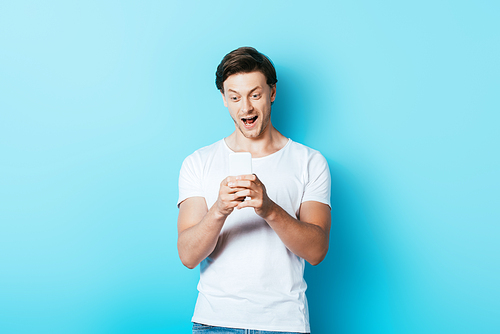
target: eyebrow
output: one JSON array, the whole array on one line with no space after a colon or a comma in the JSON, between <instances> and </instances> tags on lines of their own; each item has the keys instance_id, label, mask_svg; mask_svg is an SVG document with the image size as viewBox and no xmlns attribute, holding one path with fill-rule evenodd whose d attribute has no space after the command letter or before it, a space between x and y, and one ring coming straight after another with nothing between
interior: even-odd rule
<instances>
[{"instance_id":1,"label":"eyebrow","mask_svg":"<svg viewBox=\"0 0 500 334\"><path fill-rule=\"evenodd\" d=\"M256 90L261 88L261 86L257 86L251 90L250 89L250 93L254 92ZM228 89L228 92L233 92L239 94L240 94L239 92L232 89Z\"/></svg>"}]
</instances>

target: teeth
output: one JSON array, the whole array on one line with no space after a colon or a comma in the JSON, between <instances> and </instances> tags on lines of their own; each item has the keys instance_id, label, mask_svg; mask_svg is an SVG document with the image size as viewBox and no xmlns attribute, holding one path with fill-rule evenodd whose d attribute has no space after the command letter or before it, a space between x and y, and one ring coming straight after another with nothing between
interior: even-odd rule
<instances>
[{"instance_id":1,"label":"teeth","mask_svg":"<svg viewBox=\"0 0 500 334\"><path fill-rule=\"evenodd\" d=\"M256 116L250 117L241 118L241 119L245 124L246 126L250 120L252 123L249 124L253 124L253 122L255 122L257 118L257 114Z\"/></svg>"}]
</instances>

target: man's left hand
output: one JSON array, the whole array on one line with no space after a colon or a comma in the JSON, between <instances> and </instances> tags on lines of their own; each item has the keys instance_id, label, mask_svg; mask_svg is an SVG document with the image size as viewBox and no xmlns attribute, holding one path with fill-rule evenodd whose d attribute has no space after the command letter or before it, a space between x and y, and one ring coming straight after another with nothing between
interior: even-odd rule
<instances>
[{"instance_id":1,"label":"man's left hand","mask_svg":"<svg viewBox=\"0 0 500 334\"><path fill-rule=\"evenodd\" d=\"M234 194L240 197L250 197L238 204L237 208L240 209L246 207L253 207L256 213L260 216L265 219L271 214L274 206L276 205L268 196L264 185L254 173L250 175L246 175L236 176L235 179L228 183L228 186L232 188L238 188L238 191Z\"/></svg>"}]
</instances>

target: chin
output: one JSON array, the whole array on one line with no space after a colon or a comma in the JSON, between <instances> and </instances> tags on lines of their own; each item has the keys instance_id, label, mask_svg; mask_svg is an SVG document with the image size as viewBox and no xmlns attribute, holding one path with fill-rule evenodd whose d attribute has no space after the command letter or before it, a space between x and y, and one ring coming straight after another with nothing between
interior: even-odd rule
<instances>
[{"instance_id":1,"label":"chin","mask_svg":"<svg viewBox=\"0 0 500 334\"><path fill-rule=\"evenodd\" d=\"M243 135L246 138L250 139L257 138L261 136L262 132L260 131L255 130L255 131L248 132L246 131L240 131Z\"/></svg>"}]
</instances>

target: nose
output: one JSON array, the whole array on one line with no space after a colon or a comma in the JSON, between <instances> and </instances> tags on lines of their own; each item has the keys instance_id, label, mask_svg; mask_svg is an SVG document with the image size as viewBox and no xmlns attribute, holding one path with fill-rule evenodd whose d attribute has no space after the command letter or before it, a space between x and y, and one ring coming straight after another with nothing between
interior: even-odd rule
<instances>
[{"instance_id":1,"label":"nose","mask_svg":"<svg viewBox=\"0 0 500 334\"><path fill-rule=\"evenodd\" d=\"M246 98L242 98L242 100L241 111L247 113L253 110L253 106L250 100L251 99Z\"/></svg>"}]
</instances>

